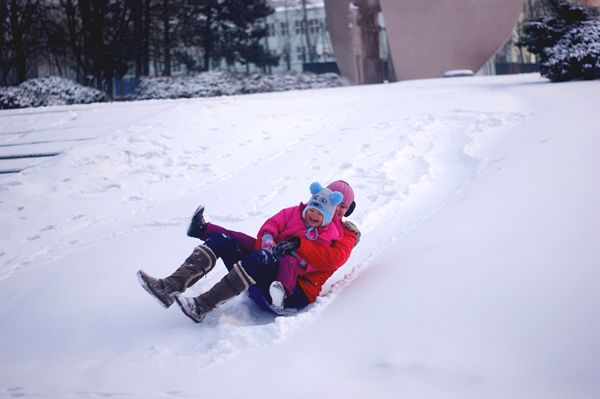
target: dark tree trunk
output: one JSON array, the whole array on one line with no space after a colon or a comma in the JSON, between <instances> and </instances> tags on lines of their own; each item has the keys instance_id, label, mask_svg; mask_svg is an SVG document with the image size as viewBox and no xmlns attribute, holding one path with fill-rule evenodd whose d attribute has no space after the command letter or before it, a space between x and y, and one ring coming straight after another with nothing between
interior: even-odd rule
<instances>
[{"instance_id":1,"label":"dark tree trunk","mask_svg":"<svg viewBox=\"0 0 600 399\"><path fill-rule=\"evenodd\" d=\"M214 46L214 40L212 23L213 23L213 1L208 1L206 16L206 23L204 37L204 64L203 69L207 72L210 68L210 63L212 55L212 50Z\"/></svg>"},{"instance_id":2,"label":"dark tree trunk","mask_svg":"<svg viewBox=\"0 0 600 399\"><path fill-rule=\"evenodd\" d=\"M306 0L302 0L303 18L302 22L304 26L305 41L306 41L308 57L308 61L312 63L314 60L314 53L312 47L309 30L307 13L306 4Z\"/></svg>"},{"instance_id":3,"label":"dark tree trunk","mask_svg":"<svg viewBox=\"0 0 600 399\"><path fill-rule=\"evenodd\" d=\"M163 39L164 63L163 76L171 76L171 42L170 19L170 0L163 0L163 16Z\"/></svg>"}]
</instances>

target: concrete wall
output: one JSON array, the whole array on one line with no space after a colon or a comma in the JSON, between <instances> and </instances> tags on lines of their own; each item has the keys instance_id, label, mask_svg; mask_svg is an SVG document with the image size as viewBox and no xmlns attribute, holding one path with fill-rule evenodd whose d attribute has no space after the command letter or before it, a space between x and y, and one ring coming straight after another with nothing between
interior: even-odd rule
<instances>
[{"instance_id":1,"label":"concrete wall","mask_svg":"<svg viewBox=\"0 0 600 399\"><path fill-rule=\"evenodd\" d=\"M523 0L324 0L328 27L339 68L346 82L350 84L377 83L383 80L381 61L378 55L379 40L376 23L378 13L382 12L387 34L392 73L391 80L441 77L445 71L455 69L479 70L494 53L502 46L513 30L523 6Z\"/></svg>"}]
</instances>

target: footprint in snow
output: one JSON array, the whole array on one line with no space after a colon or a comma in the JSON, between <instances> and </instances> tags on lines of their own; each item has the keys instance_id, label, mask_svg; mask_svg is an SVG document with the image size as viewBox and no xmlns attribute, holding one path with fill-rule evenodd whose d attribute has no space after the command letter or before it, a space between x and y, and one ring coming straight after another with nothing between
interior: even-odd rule
<instances>
[{"instance_id":1,"label":"footprint in snow","mask_svg":"<svg viewBox=\"0 0 600 399\"><path fill-rule=\"evenodd\" d=\"M25 388L23 387L10 387L6 389L6 391L10 397L23 397L27 395L23 392L21 392L25 390ZM0 390L0 394L1 394L3 390L1 388Z\"/></svg>"}]
</instances>

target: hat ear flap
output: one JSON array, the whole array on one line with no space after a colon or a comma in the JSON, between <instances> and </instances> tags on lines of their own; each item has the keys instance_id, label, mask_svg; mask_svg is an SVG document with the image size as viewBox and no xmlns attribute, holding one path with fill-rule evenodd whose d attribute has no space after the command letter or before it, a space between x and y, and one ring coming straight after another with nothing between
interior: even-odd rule
<instances>
[{"instance_id":1,"label":"hat ear flap","mask_svg":"<svg viewBox=\"0 0 600 399\"><path fill-rule=\"evenodd\" d=\"M310 186L310 191L312 195L313 195L321 191L322 187L319 182L313 182Z\"/></svg>"},{"instance_id":2,"label":"hat ear flap","mask_svg":"<svg viewBox=\"0 0 600 399\"><path fill-rule=\"evenodd\" d=\"M344 216L347 217L348 217L352 214L355 209L356 205L355 201L354 200L348 208Z\"/></svg>"},{"instance_id":3,"label":"hat ear flap","mask_svg":"<svg viewBox=\"0 0 600 399\"><path fill-rule=\"evenodd\" d=\"M343 199L343 195L341 192L335 191L330 194L330 198L329 199L332 204L336 206L341 203Z\"/></svg>"}]
</instances>

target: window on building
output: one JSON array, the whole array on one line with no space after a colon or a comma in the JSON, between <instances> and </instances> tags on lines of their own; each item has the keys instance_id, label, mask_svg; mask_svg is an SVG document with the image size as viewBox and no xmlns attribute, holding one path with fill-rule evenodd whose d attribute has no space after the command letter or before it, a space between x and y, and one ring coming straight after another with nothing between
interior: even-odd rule
<instances>
[{"instance_id":1,"label":"window on building","mask_svg":"<svg viewBox=\"0 0 600 399\"><path fill-rule=\"evenodd\" d=\"M305 49L305 47L303 46L299 46L296 48L297 56L297 60L300 61L304 62L306 58Z\"/></svg>"},{"instance_id":2,"label":"window on building","mask_svg":"<svg viewBox=\"0 0 600 399\"><path fill-rule=\"evenodd\" d=\"M296 20L294 24L295 30L295 34L297 35L306 33L305 32L304 25L304 21L302 20Z\"/></svg>"},{"instance_id":3,"label":"window on building","mask_svg":"<svg viewBox=\"0 0 600 399\"><path fill-rule=\"evenodd\" d=\"M318 19L311 19L307 22L309 22L309 32L315 34L319 33L320 29L320 23Z\"/></svg>"},{"instance_id":4,"label":"window on building","mask_svg":"<svg viewBox=\"0 0 600 399\"><path fill-rule=\"evenodd\" d=\"M288 23L286 22L281 22L280 24L281 34L282 36L286 36L288 33Z\"/></svg>"}]
</instances>

